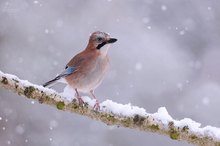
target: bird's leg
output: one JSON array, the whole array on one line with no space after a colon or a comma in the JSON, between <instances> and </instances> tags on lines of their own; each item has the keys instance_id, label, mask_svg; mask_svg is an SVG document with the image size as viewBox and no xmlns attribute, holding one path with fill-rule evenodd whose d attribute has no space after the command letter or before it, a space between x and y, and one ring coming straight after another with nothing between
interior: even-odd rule
<instances>
[{"instance_id":1,"label":"bird's leg","mask_svg":"<svg viewBox=\"0 0 220 146\"><path fill-rule=\"evenodd\" d=\"M79 105L83 105L84 103L84 102L79 94L78 90L76 89L75 88L76 96L76 97L79 103Z\"/></svg>"},{"instance_id":2,"label":"bird's leg","mask_svg":"<svg viewBox=\"0 0 220 146\"><path fill-rule=\"evenodd\" d=\"M97 110L101 109L100 108L99 102L94 94L94 90L91 90L90 92L94 100L95 98L96 102L93 108Z\"/></svg>"}]
</instances>

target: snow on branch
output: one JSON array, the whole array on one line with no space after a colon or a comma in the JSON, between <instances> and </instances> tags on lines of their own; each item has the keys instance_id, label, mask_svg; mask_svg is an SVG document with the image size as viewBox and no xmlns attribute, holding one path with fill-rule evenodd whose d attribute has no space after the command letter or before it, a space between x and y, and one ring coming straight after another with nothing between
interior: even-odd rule
<instances>
[{"instance_id":1,"label":"snow on branch","mask_svg":"<svg viewBox=\"0 0 220 146\"><path fill-rule=\"evenodd\" d=\"M183 140L196 145L205 146L220 146L220 128L209 126L201 128L201 124L192 120L188 118L185 118L179 121L172 118L168 113L165 107L159 108L157 112L152 114L146 112L145 109L134 106L130 104L123 105L123 104L116 103L110 100L107 100L101 103L101 107L99 111L96 111L92 108L95 102L89 98L84 97L84 101L87 103L83 107L78 104L77 100L73 100L71 101L66 98L52 89L48 89L41 86L36 85L24 80L20 80L17 76L6 74L0 71L0 86L4 88L12 91L22 96L32 99L37 100L42 104L47 104L55 107L59 110L67 111L75 113L92 118L93 119L101 121L109 125L115 125L148 132L152 132L168 136L174 140Z\"/></svg>"}]
</instances>

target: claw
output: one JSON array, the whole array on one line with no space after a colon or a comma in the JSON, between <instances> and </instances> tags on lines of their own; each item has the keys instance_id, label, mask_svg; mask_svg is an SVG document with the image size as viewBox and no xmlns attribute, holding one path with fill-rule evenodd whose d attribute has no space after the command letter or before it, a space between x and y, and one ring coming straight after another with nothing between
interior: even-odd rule
<instances>
[{"instance_id":1,"label":"claw","mask_svg":"<svg viewBox=\"0 0 220 146\"><path fill-rule=\"evenodd\" d=\"M81 97L77 97L80 107L81 106L85 105L84 104L84 102Z\"/></svg>"},{"instance_id":2,"label":"claw","mask_svg":"<svg viewBox=\"0 0 220 146\"><path fill-rule=\"evenodd\" d=\"M80 95L79 96L79 91L78 93L77 89L75 89L76 93L76 95L75 95L78 101L80 106L83 106L85 104Z\"/></svg>"},{"instance_id":3,"label":"claw","mask_svg":"<svg viewBox=\"0 0 220 146\"><path fill-rule=\"evenodd\" d=\"M100 105L98 101L97 100L93 108L93 109L98 111L99 109L100 111Z\"/></svg>"},{"instance_id":4,"label":"claw","mask_svg":"<svg viewBox=\"0 0 220 146\"><path fill-rule=\"evenodd\" d=\"M98 111L99 109L100 111L100 107L99 102L95 96L94 94L94 90L91 90L90 92L94 100L95 98L96 102L93 108L93 109Z\"/></svg>"}]
</instances>

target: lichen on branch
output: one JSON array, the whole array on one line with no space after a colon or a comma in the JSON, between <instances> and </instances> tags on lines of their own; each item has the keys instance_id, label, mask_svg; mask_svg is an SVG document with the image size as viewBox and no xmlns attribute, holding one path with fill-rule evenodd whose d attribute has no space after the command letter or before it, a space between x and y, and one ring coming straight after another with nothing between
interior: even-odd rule
<instances>
[{"instance_id":1,"label":"lichen on branch","mask_svg":"<svg viewBox=\"0 0 220 146\"><path fill-rule=\"evenodd\" d=\"M186 141L193 144L203 146L220 146L220 129L215 127L208 126L201 128L201 124L192 120L188 118L183 119L179 121L175 120L168 114L167 110L163 107L158 109L158 112L151 114L146 112L145 109L134 106L130 104L123 105L123 104L116 103L110 100L106 100L100 104L101 107L99 111L93 110L93 106L95 102L88 98L84 97L84 99L86 98L84 106L80 106L77 100L68 100L52 89L48 89L38 85L33 84L27 81L21 80L17 77L13 75L7 74L0 71L0 87L7 89L27 98L39 101L39 103L43 104L47 104L56 108L59 110L67 111L89 117L93 119L101 121L109 125L115 125L128 128L142 130L140 131L152 132L160 134L165 135L174 140L181 140Z\"/></svg>"}]
</instances>

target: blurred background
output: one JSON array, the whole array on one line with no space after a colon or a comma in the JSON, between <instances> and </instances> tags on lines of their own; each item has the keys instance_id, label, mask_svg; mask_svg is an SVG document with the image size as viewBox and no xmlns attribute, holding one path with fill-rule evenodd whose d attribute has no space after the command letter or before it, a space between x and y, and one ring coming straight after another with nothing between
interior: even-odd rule
<instances>
[{"instance_id":1,"label":"blurred background","mask_svg":"<svg viewBox=\"0 0 220 146\"><path fill-rule=\"evenodd\" d=\"M220 120L218 116L220 108L220 58L220 27L220 1L216 0L143 0L128 0L124 1L110 0L46 0L0 0L0 70L4 72L14 74L21 78L40 85L54 77L63 70L67 62L77 53L85 48L90 34L97 30L108 32L119 41L109 49L111 68L103 83L95 92L100 102L109 99L123 104L130 103L144 108L151 113L156 112L159 107L165 106L172 117L178 120L187 117L202 123L202 126L209 125L220 127ZM19 96L0 88L0 145L5 146L9 145L16 146L94 146L131 146L136 145L140 146L153 145L180 146L191 146L185 142L174 141L165 136L112 126L108 126L100 122L74 114L64 112ZM63 84L53 87L58 91L63 91Z\"/></svg>"}]
</instances>

